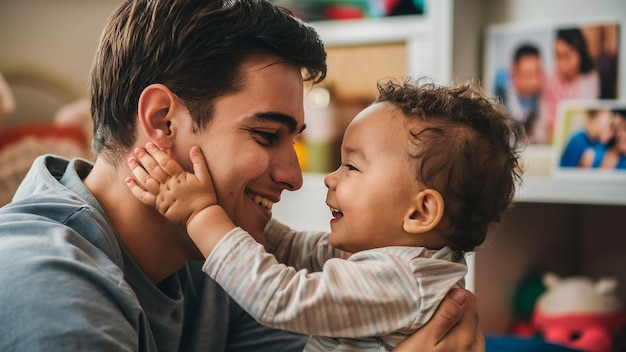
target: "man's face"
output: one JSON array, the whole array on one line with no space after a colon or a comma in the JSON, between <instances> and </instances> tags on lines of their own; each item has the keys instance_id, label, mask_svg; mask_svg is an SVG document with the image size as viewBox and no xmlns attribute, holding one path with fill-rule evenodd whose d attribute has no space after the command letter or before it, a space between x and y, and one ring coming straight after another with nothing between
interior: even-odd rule
<instances>
[{"instance_id":1,"label":"man's face","mask_svg":"<svg viewBox=\"0 0 626 352\"><path fill-rule=\"evenodd\" d=\"M264 227L271 218L271 205L278 201L283 190L298 190L302 185L302 176L294 148L294 140L304 127L303 82L300 69L281 62L276 57L257 58L244 62L242 67L245 77L244 88L240 92L217 99L214 110L214 115L206 130L189 136L188 147L195 145L200 146L206 158L217 193L219 203L229 215L234 223L250 233L262 244ZM189 161L182 166L188 170L192 169ZM185 146L177 150L190 150ZM179 160L188 160L179 156Z\"/></svg>"},{"instance_id":2,"label":"man's face","mask_svg":"<svg viewBox=\"0 0 626 352\"><path fill-rule=\"evenodd\" d=\"M530 98L539 94L542 88L543 80L543 73L540 58L535 55L527 55L519 58L518 62L514 66L512 72L512 80L516 91L519 96L526 98Z\"/></svg>"}]
</instances>

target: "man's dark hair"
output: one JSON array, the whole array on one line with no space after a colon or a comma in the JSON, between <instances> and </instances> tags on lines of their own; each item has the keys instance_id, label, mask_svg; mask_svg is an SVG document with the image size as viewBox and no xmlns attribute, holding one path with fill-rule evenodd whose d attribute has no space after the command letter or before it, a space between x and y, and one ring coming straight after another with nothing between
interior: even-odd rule
<instances>
[{"instance_id":1,"label":"man's dark hair","mask_svg":"<svg viewBox=\"0 0 626 352\"><path fill-rule=\"evenodd\" d=\"M305 80L320 82L326 75L326 53L322 42L313 28L292 16L289 11L264 0L125 0L113 14L103 32L101 42L91 70L91 109L94 125L94 152L103 152L113 160L133 146L135 135L135 118L139 98L143 90L151 84L158 83L165 85L185 103L194 121L194 129L203 129L211 119L215 98L242 90L244 77L239 69L243 61L256 55L274 55L302 70Z\"/></svg>"}]
</instances>

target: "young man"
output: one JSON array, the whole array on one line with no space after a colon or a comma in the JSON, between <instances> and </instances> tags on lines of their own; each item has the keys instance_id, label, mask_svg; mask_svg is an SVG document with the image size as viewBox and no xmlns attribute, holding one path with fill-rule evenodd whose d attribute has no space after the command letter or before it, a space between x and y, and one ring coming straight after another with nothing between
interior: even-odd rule
<instances>
[{"instance_id":1,"label":"young man","mask_svg":"<svg viewBox=\"0 0 626 352\"><path fill-rule=\"evenodd\" d=\"M45 156L36 161L10 204L0 210L0 311L0 350L57 351L218 351L223 350L300 351L307 338L261 327L199 270L201 254L189 238L184 227L170 223L155 210L138 202L127 188L124 179L131 175L125 164L133 149L151 140L187 169L192 169L187 154L192 145L199 145L213 162L211 170L222 205L233 221L264 243L264 228L269 219L254 198L278 201L282 190L296 190L303 184L292 141L304 127L303 79L322 80L326 72L324 47L313 30L264 0L221 1L129 0L123 2L107 24L92 68L91 87L96 163ZM483 350L484 339L477 327L474 297L458 290L453 292L455 300L445 299L431 322L403 348L410 349Z\"/></svg>"}]
</instances>

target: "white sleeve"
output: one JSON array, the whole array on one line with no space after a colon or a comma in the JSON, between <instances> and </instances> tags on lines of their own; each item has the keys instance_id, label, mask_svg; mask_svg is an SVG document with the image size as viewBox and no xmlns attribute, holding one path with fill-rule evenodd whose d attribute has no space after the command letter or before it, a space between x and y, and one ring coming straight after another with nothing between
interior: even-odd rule
<instances>
[{"instance_id":1,"label":"white sleeve","mask_svg":"<svg viewBox=\"0 0 626 352\"><path fill-rule=\"evenodd\" d=\"M241 229L236 229L220 241L205 263L203 270L224 288L239 305L262 324L275 328L306 334L336 337L363 337L383 335L402 330L411 331L422 324L422 290L417 284L411 267L396 257L380 251L361 252L347 260L341 259L331 259L327 261L323 271L312 273L307 270L298 270L278 263L275 257L265 252L262 246ZM447 292L455 283L451 283L443 293Z\"/></svg>"},{"instance_id":2,"label":"white sleeve","mask_svg":"<svg viewBox=\"0 0 626 352\"><path fill-rule=\"evenodd\" d=\"M266 250L274 255L279 262L293 267L297 269L307 269L311 271L321 271L324 264L328 259L335 258L348 258L350 254L346 252L333 248L328 241L330 233L321 231L296 231L275 220L271 220L266 227L265 232Z\"/></svg>"}]
</instances>

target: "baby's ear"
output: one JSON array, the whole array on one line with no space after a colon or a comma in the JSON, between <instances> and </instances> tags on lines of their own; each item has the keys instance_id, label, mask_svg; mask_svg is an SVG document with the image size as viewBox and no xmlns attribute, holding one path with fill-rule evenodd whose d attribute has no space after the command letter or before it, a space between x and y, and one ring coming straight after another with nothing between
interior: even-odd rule
<instances>
[{"instance_id":1,"label":"baby's ear","mask_svg":"<svg viewBox=\"0 0 626 352\"><path fill-rule=\"evenodd\" d=\"M421 191L416 195L412 206L407 213L403 224L403 228L406 232L418 234L427 232L432 230L439 225L444 213L444 202L443 198L439 192L433 189L426 189Z\"/></svg>"}]
</instances>

